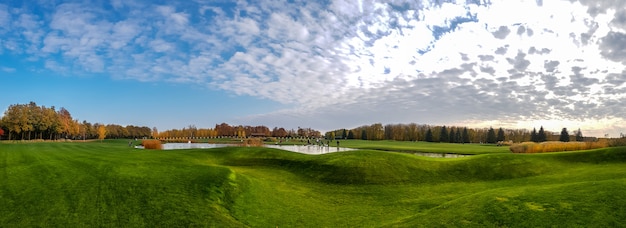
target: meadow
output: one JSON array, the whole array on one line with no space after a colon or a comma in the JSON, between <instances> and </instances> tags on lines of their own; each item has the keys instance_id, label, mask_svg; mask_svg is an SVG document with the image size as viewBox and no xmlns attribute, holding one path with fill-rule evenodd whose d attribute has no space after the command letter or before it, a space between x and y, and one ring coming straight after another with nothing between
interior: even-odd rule
<instances>
[{"instance_id":1,"label":"meadow","mask_svg":"<svg viewBox=\"0 0 626 228\"><path fill-rule=\"evenodd\" d=\"M102 142L80 142L0 143L0 225L10 227L85 227L306 227L477 227L551 227L622 227L626 214L626 147L615 147L584 151L534 154L513 154L505 147L478 145L385 142L341 141L341 145L365 148L361 150L320 155L307 155L260 147L239 147L170 151L132 149L122 140L106 140ZM453 159L428 158L388 151L454 152L479 155Z\"/></svg>"}]
</instances>

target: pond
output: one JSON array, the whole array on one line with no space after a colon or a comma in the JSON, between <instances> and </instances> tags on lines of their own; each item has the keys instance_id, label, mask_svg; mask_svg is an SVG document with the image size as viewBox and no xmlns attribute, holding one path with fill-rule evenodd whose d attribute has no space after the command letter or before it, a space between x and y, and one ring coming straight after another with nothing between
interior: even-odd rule
<instances>
[{"instance_id":1,"label":"pond","mask_svg":"<svg viewBox=\"0 0 626 228\"><path fill-rule=\"evenodd\" d=\"M278 149L305 154L316 155L337 152L351 151L356 150L352 148L336 147L329 146L309 145L264 145L265 147ZM162 145L162 149L165 150L190 149L205 149L218 148L232 146L240 146L235 144L222 144L200 143L166 143ZM458 158L471 156L473 155L467 155L451 153L439 153L417 152L408 152L415 155L420 156L439 158ZM135 147L142 149L144 148L140 146Z\"/></svg>"},{"instance_id":2,"label":"pond","mask_svg":"<svg viewBox=\"0 0 626 228\"><path fill-rule=\"evenodd\" d=\"M351 148L333 147L313 145L265 145L265 147L278 149L295 152L306 154L322 154L334 152L339 152L355 150ZM166 143L162 145L162 149L165 150L191 149L205 149L218 148L230 146L240 146L235 144L221 144L199 143ZM144 149L140 145L135 148Z\"/></svg>"},{"instance_id":3,"label":"pond","mask_svg":"<svg viewBox=\"0 0 626 228\"><path fill-rule=\"evenodd\" d=\"M164 143L166 144L162 144L162 149L165 150L189 149L202 149L219 148L228 146L232 146L234 145L224 144L220 144L200 143Z\"/></svg>"},{"instance_id":4,"label":"pond","mask_svg":"<svg viewBox=\"0 0 626 228\"><path fill-rule=\"evenodd\" d=\"M323 154L335 152L340 152L356 150L357 149L338 147L334 147L314 145L265 145L265 147L278 149L307 154L315 155L318 154Z\"/></svg>"}]
</instances>

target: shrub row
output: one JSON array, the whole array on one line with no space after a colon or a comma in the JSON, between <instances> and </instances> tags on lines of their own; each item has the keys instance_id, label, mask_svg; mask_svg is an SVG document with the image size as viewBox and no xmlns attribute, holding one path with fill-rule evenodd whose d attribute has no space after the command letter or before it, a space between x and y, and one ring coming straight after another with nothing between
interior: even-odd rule
<instances>
[{"instance_id":1,"label":"shrub row","mask_svg":"<svg viewBox=\"0 0 626 228\"><path fill-rule=\"evenodd\" d=\"M626 137L621 137L623 138L618 138L610 139L608 143L610 147L622 146L626 146Z\"/></svg>"},{"instance_id":2,"label":"shrub row","mask_svg":"<svg viewBox=\"0 0 626 228\"><path fill-rule=\"evenodd\" d=\"M551 141L547 142L538 143L532 142L527 142L514 144L508 148L514 153L532 153L555 152L570 151L585 150L603 148L608 146L607 142L603 141L593 142L568 142Z\"/></svg>"}]
</instances>

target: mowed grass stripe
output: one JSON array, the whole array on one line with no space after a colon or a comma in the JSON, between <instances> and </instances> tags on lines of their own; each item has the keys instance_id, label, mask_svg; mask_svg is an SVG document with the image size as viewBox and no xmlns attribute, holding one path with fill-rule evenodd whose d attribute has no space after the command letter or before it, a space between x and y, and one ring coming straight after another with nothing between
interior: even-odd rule
<instances>
[{"instance_id":1,"label":"mowed grass stripe","mask_svg":"<svg viewBox=\"0 0 626 228\"><path fill-rule=\"evenodd\" d=\"M64 224L95 226L106 224L110 226L122 226L126 224L132 224L144 226L167 225L179 226L198 225L209 225L222 220L229 223L216 209L220 207L213 198L223 197L222 185L230 171L224 168L205 166L191 165L180 162L172 166L171 159L164 159L173 155L163 153L159 156L153 156L145 151L129 150L104 146L94 143L84 144L42 143L26 145L23 151L3 147L2 153L17 157L16 162L7 164L8 177L3 182L3 206L14 216L2 216L1 223L22 226L44 226Z\"/></svg>"}]
</instances>

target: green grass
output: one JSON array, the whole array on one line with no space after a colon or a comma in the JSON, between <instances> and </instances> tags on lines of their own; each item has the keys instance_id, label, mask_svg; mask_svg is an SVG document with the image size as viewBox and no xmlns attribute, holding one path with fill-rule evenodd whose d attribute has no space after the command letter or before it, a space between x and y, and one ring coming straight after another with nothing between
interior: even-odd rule
<instances>
[{"instance_id":1,"label":"green grass","mask_svg":"<svg viewBox=\"0 0 626 228\"><path fill-rule=\"evenodd\" d=\"M416 142L406 141L399 141L383 140L379 141L363 140L340 140L340 146L345 147L363 149L383 150L387 151L408 152L419 152L442 153L473 154L500 153L510 153L508 146L499 146L492 144L464 144L442 143L425 142L421 141ZM336 141L330 145L336 146Z\"/></svg>"},{"instance_id":2,"label":"green grass","mask_svg":"<svg viewBox=\"0 0 626 228\"><path fill-rule=\"evenodd\" d=\"M127 141L108 141L80 143L0 143L0 225L12 227L54 226L157 227L379 227L437 227L441 226L466 227L610 227L621 226L626 217L626 147L610 148L579 152L524 154L499 153L496 147L469 145L470 153L481 153L481 147L486 154L456 159L439 159L414 156L410 154L364 150L312 156L272 149L239 147L202 150L161 151L135 150L126 146ZM455 145L410 144L383 141L370 144L387 150L416 151L451 148ZM342 141L341 146L350 146L348 141Z\"/></svg>"}]
</instances>

